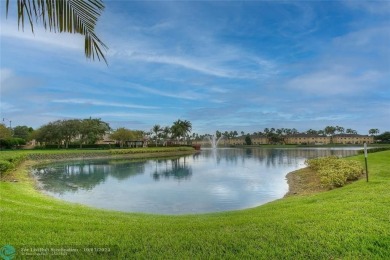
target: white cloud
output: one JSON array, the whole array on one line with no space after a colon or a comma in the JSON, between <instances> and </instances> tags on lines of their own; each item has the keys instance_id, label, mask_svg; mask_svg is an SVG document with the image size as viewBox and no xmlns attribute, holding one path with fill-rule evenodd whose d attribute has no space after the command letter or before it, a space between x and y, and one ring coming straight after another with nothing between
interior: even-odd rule
<instances>
[{"instance_id":1,"label":"white cloud","mask_svg":"<svg viewBox=\"0 0 390 260\"><path fill-rule=\"evenodd\" d=\"M120 107L125 108L148 109L158 109L158 107L153 106L149 106L130 104L123 104L115 102L106 102L97 100L87 99L80 99L74 98L76 99L59 99L51 101L51 102L56 103L75 104L87 105L100 106Z\"/></svg>"},{"instance_id":2,"label":"white cloud","mask_svg":"<svg viewBox=\"0 0 390 260\"><path fill-rule=\"evenodd\" d=\"M348 94L353 95L361 93L360 91L364 89L368 90L375 85L375 81L379 79L379 74L375 72L366 72L358 76L345 73L338 71L325 71L315 72L296 77L292 79L287 83L287 87L292 89L299 90L312 94L316 95L320 95L331 96L342 94Z\"/></svg>"},{"instance_id":3,"label":"white cloud","mask_svg":"<svg viewBox=\"0 0 390 260\"><path fill-rule=\"evenodd\" d=\"M11 20L3 21L2 20L1 25L0 36L10 38L23 40L34 43L39 44L44 48L48 48L50 46L57 48L63 48L77 50L83 50L84 42L84 38L81 34L59 33L54 33L49 31L45 31L42 27L36 26L34 28L34 33L32 33L29 27L26 27L25 31L19 30L17 28L17 22Z\"/></svg>"},{"instance_id":4,"label":"white cloud","mask_svg":"<svg viewBox=\"0 0 390 260\"><path fill-rule=\"evenodd\" d=\"M174 93L170 92L166 90L160 90L136 84L131 84L131 88L139 90L150 94L167 97L181 99L193 100L197 100L205 97L203 95L193 91L188 90Z\"/></svg>"},{"instance_id":5,"label":"white cloud","mask_svg":"<svg viewBox=\"0 0 390 260\"><path fill-rule=\"evenodd\" d=\"M11 94L9 93L15 94L21 91L25 91L26 89L34 87L41 83L35 78L28 77L16 75L15 75L14 71L7 68L1 68L0 71L0 93L2 98L6 95Z\"/></svg>"}]
</instances>

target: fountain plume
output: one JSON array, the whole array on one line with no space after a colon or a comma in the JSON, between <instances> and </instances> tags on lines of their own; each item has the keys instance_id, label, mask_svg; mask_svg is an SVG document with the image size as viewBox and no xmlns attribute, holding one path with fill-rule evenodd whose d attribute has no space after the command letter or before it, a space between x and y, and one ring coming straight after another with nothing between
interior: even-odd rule
<instances>
[{"instance_id":1,"label":"fountain plume","mask_svg":"<svg viewBox=\"0 0 390 260\"><path fill-rule=\"evenodd\" d=\"M224 138L222 137L224 136L220 136L218 139L215 135L209 135L205 138L207 138L207 141L208 139L211 145L212 149L216 149L218 146L219 141Z\"/></svg>"}]
</instances>

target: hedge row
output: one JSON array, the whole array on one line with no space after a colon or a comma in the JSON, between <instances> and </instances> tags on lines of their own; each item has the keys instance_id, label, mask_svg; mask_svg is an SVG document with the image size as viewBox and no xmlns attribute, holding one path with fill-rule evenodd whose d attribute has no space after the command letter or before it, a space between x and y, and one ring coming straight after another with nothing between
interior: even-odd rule
<instances>
[{"instance_id":1,"label":"hedge row","mask_svg":"<svg viewBox=\"0 0 390 260\"><path fill-rule=\"evenodd\" d=\"M321 186L331 188L344 186L347 182L358 179L363 173L363 168L359 162L349 160L341 159L335 156L328 157L324 157L313 159L307 160L306 163L310 168L317 172L320 178Z\"/></svg>"},{"instance_id":2,"label":"hedge row","mask_svg":"<svg viewBox=\"0 0 390 260\"><path fill-rule=\"evenodd\" d=\"M166 152L185 151L191 151L195 150L191 147L156 147L152 148L146 148L126 149L113 149L108 151L113 155L126 154L145 153L149 153Z\"/></svg>"},{"instance_id":3,"label":"hedge row","mask_svg":"<svg viewBox=\"0 0 390 260\"><path fill-rule=\"evenodd\" d=\"M81 149L102 149L107 150L113 148L119 147L119 145L113 144L84 144ZM62 146L58 147L58 145L53 144L49 144L51 145L39 146L33 149L38 150L43 150L50 149L54 150L61 149L66 149ZM68 149L80 149L80 145L78 144L69 144L68 147Z\"/></svg>"},{"instance_id":4,"label":"hedge row","mask_svg":"<svg viewBox=\"0 0 390 260\"><path fill-rule=\"evenodd\" d=\"M2 153L0 157L0 175L2 176L11 170L16 168L21 162L25 160L26 156L25 154L13 154L15 153L7 154L9 153L5 154Z\"/></svg>"},{"instance_id":5,"label":"hedge row","mask_svg":"<svg viewBox=\"0 0 390 260\"><path fill-rule=\"evenodd\" d=\"M107 150L107 152L94 152L84 153L81 149L80 152L64 153L32 153L28 155L28 158L32 160L59 160L64 159L79 158L77 157L84 158L91 158L105 156L110 156L110 154Z\"/></svg>"},{"instance_id":6,"label":"hedge row","mask_svg":"<svg viewBox=\"0 0 390 260\"><path fill-rule=\"evenodd\" d=\"M367 149L367 153L372 153L384 151L390 150L390 147L378 147L374 148L371 148ZM364 152L364 150L360 150L359 149L358 154L363 154Z\"/></svg>"}]
</instances>

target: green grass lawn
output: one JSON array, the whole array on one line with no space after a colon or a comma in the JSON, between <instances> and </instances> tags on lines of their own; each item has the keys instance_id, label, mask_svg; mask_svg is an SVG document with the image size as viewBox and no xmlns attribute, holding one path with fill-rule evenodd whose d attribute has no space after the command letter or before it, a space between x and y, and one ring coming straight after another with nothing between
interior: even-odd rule
<instances>
[{"instance_id":1,"label":"green grass lawn","mask_svg":"<svg viewBox=\"0 0 390 260\"><path fill-rule=\"evenodd\" d=\"M23 163L14 174L19 182L0 182L0 193L0 246L11 245L16 248L16 260L21 255L21 247L41 246L46 247L55 246L78 247L81 252L70 254L65 258L83 259L89 257L96 259L100 257L106 258L108 254L88 253L82 251L83 246L109 247L114 256L120 259L128 258L161 259L177 258L182 259L250 259L390 259L390 151L369 154L369 165L370 181L366 183L365 178L341 188L312 195L291 197L278 200L256 208L239 211L200 215L174 216L165 216L125 213L101 210L65 202L47 196L35 190L33 181L28 177L28 162ZM365 161L362 155L348 158L350 160Z\"/></svg>"}]
</instances>

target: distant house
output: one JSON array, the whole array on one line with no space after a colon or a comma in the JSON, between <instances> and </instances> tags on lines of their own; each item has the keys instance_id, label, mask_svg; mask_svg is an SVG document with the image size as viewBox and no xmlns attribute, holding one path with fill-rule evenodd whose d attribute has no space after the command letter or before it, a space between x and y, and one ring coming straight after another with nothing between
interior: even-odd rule
<instances>
[{"instance_id":1,"label":"distant house","mask_svg":"<svg viewBox=\"0 0 390 260\"><path fill-rule=\"evenodd\" d=\"M335 144L361 144L365 143L369 144L374 143L374 138L375 137L366 135L350 134L338 134L332 136L332 142Z\"/></svg>"},{"instance_id":2,"label":"distant house","mask_svg":"<svg viewBox=\"0 0 390 260\"><path fill-rule=\"evenodd\" d=\"M252 144L254 145L269 144L270 142L269 143L269 138L267 136L263 135L252 135L250 136ZM244 138L245 140L245 137Z\"/></svg>"},{"instance_id":3,"label":"distant house","mask_svg":"<svg viewBox=\"0 0 390 260\"><path fill-rule=\"evenodd\" d=\"M309 134L295 134L291 135L288 135L284 137L284 143L287 144L307 144L318 145L327 144L331 143L331 137L323 135Z\"/></svg>"},{"instance_id":4,"label":"distant house","mask_svg":"<svg viewBox=\"0 0 390 260\"><path fill-rule=\"evenodd\" d=\"M228 138L230 139L224 138L219 142L226 146L229 145L241 145L245 144L245 137L236 137L232 138Z\"/></svg>"},{"instance_id":5,"label":"distant house","mask_svg":"<svg viewBox=\"0 0 390 260\"><path fill-rule=\"evenodd\" d=\"M117 142L114 140L112 140L110 135L112 134L109 133L107 133L103 135L101 139L96 142L96 144L114 144Z\"/></svg>"}]
</instances>

